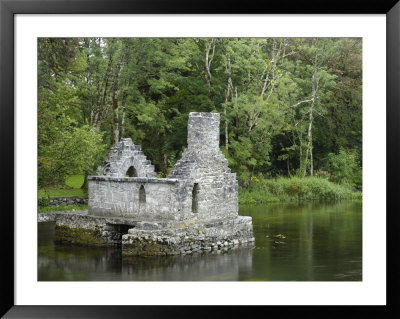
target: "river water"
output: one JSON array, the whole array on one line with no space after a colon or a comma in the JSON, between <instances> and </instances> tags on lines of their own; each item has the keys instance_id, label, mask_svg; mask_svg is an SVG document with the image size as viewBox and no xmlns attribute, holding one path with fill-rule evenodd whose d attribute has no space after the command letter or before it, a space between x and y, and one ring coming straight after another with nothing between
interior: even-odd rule
<instances>
[{"instance_id":1,"label":"river water","mask_svg":"<svg viewBox=\"0 0 400 319\"><path fill-rule=\"evenodd\" d=\"M122 259L120 248L94 248L66 246L53 244L55 223L38 223L38 281L196 281L214 281L218 280L233 281L362 281L362 202L327 203L311 202L300 204L276 204L240 206L239 215L253 216L253 226L255 237L255 246L251 248L243 248L220 254L200 254L183 256L159 257L133 257Z\"/></svg>"}]
</instances>

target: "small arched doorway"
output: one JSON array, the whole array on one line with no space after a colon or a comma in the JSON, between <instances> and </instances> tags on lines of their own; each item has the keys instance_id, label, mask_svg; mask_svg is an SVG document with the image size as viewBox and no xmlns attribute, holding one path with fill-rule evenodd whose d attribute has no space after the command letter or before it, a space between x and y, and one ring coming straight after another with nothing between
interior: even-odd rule
<instances>
[{"instance_id":1,"label":"small arched doorway","mask_svg":"<svg viewBox=\"0 0 400 319\"><path fill-rule=\"evenodd\" d=\"M145 189L143 185L141 185L139 189L139 207L144 207L146 203L146 194Z\"/></svg>"},{"instance_id":2,"label":"small arched doorway","mask_svg":"<svg viewBox=\"0 0 400 319\"><path fill-rule=\"evenodd\" d=\"M135 166L130 166L125 175L125 177L137 177L137 172L135 168L133 167Z\"/></svg>"},{"instance_id":3,"label":"small arched doorway","mask_svg":"<svg viewBox=\"0 0 400 319\"><path fill-rule=\"evenodd\" d=\"M198 213L198 199L199 187L198 183L194 183L193 189L192 192L192 212L196 214Z\"/></svg>"}]
</instances>

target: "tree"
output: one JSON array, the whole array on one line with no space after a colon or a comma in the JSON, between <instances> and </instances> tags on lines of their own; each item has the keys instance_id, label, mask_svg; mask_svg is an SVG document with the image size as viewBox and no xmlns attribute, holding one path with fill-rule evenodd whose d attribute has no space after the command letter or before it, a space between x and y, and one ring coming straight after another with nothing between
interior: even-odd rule
<instances>
[{"instance_id":1,"label":"tree","mask_svg":"<svg viewBox=\"0 0 400 319\"><path fill-rule=\"evenodd\" d=\"M360 39L300 38L94 38L55 39L39 39L38 83L39 163L40 184L62 184L63 174L85 168L81 161L73 161L71 155L57 153L68 146L68 142L80 136L86 141L90 140L101 149L107 149L122 137L131 137L135 143L140 145L162 176L166 176L179 157L186 143L188 112L221 112L221 146L229 161L233 171L238 174L241 185L247 185L252 176L313 175L319 170L326 169L328 154L337 154L339 148L353 149L361 167L362 137L362 80L361 55L362 43ZM62 167L58 182L50 179L57 165ZM98 157L95 153L85 155L93 159ZM93 171L94 167L87 167L86 175ZM66 163L75 163L73 168ZM97 135L92 135L93 128Z\"/></svg>"},{"instance_id":2,"label":"tree","mask_svg":"<svg viewBox=\"0 0 400 319\"><path fill-rule=\"evenodd\" d=\"M358 162L356 152L351 150L347 150L341 147L337 154L333 153L329 153L327 159L326 168L330 175L329 179L333 182L342 184L343 183L349 184L354 187L360 190L362 183L362 179L361 168Z\"/></svg>"},{"instance_id":3,"label":"tree","mask_svg":"<svg viewBox=\"0 0 400 319\"><path fill-rule=\"evenodd\" d=\"M79 97L82 93L78 75L85 71L81 60L79 39L50 39L40 38L38 44L39 55L38 62L38 182L40 187L59 185L63 186L67 174L80 173L86 170L91 170L92 166L97 162L104 149L102 142L102 134L95 132L83 123L79 111L82 106Z\"/></svg>"}]
</instances>

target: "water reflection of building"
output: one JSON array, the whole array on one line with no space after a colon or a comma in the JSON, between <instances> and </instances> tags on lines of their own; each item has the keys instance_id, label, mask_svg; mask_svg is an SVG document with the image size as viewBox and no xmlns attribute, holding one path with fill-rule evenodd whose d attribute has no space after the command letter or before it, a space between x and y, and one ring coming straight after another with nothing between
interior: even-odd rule
<instances>
[{"instance_id":1,"label":"water reflection of building","mask_svg":"<svg viewBox=\"0 0 400 319\"><path fill-rule=\"evenodd\" d=\"M56 247L50 255L42 254L38 255L38 268L39 280L85 280L110 280L137 281L141 280L170 281L210 281L215 280L238 281L240 273L250 273L252 268L252 249L243 248L218 254L197 254L181 256L159 257L130 257L121 261L121 251L113 248L104 249L85 249L81 248L75 249L67 255L64 248Z\"/></svg>"},{"instance_id":2,"label":"water reflection of building","mask_svg":"<svg viewBox=\"0 0 400 319\"><path fill-rule=\"evenodd\" d=\"M238 281L240 274L250 273L252 268L252 248L241 248L237 250L232 250L220 253L196 254L181 256L159 257L128 257L123 259L122 263L121 280L152 280L159 281L163 280L176 281L211 281L215 280Z\"/></svg>"},{"instance_id":3,"label":"water reflection of building","mask_svg":"<svg viewBox=\"0 0 400 319\"><path fill-rule=\"evenodd\" d=\"M252 247L242 247L236 250L222 251L218 250L205 254L198 253L189 255L141 257L135 256L122 258L120 247L93 247L62 245L54 244L54 223L44 223L40 225L38 264L38 281L61 281L65 280L84 281L120 280L127 281L153 280L160 281L195 281L218 280L236 281L249 278L252 270L252 264L253 252Z\"/></svg>"}]
</instances>

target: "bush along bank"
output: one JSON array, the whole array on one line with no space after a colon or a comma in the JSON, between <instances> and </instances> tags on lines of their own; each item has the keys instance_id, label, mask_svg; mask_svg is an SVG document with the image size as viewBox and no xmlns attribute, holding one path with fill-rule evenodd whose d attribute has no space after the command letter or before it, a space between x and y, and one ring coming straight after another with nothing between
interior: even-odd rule
<instances>
[{"instance_id":1,"label":"bush along bank","mask_svg":"<svg viewBox=\"0 0 400 319\"><path fill-rule=\"evenodd\" d=\"M242 190L239 195L239 204L259 204L271 202L309 201L310 200L362 200L362 193L354 190L351 186L344 184L335 184L324 178L316 177L310 177L300 178L296 177L286 178L283 177L274 179L260 179L253 177L247 188Z\"/></svg>"}]
</instances>

